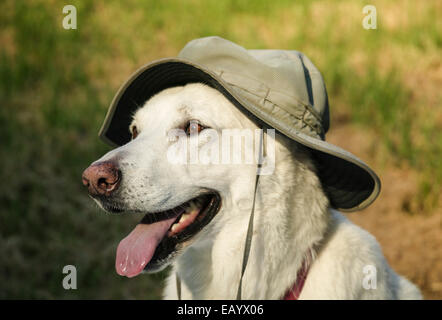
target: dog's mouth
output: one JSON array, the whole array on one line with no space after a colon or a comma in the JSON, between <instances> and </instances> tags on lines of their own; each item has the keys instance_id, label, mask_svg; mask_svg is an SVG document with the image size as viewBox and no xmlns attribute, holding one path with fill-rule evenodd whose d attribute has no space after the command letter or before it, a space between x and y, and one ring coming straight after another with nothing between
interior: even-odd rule
<instances>
[{"instance_id":1,"label":"dog's mouth","mask_svg":"<svg viewBox=\"0 0 442 320\"><path fill-rule=\"evenodd\" d=\"M169 210L155 213L147 213L131 233L121 241L117 249L116 260L116 270L118 274L129 277L133 277L139 274L144 270L149 271L156 271L162 268L167 261L176 253L178 245L187 241L193 237L200 231L212 220L219 210L221 205L221 199L218 193L214 192L198 196L176 207Z\"/></svg>"}]
</instances>

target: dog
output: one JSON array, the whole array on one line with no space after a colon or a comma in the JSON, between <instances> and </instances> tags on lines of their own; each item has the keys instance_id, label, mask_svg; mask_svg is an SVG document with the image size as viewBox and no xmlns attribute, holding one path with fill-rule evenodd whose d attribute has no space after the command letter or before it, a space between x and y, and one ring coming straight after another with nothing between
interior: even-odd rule
<instances>
[{"instance_id":1,"label":"dog","mask_svg":"<svg viewBox=\"0 0 442 320\"><path fill-rule=\"evenodd\" d=\"M322 187L309 149L277 132L273 137L267 137L274 145L275 157L273 173L261 176L255 190L256 166L249 163L231 164L195 163L173 164L168 159L171 147L177 139L168 135L169 130L180 129L187 134L192 128L198 132L197 136L185 136L186 140L199 139L196 146L200 150L213 142L204 135L209 129L219 133L224 129L257 130L259 126L236 107L217 90L202 83L193 83L163 90L151 98L134 113L130 127L132 140L124 145L112 150L96 161L83 173L83 181L93 199L107 212L129 212L140 215L142 221L117 247L116 272L129 278L144 273L158 272L171 265L172 270L165 284L164 299L177 299L176 273L181 280L181 299L235 299L240 279L249 217L253 205L255 212L253 234L248 262L242 281L242 299L281 299L299 279L299 272L308 264L308 270L298 299L422 299L417 287L394 271L388 264L375 238L348 220L343 214L332 208ZM253 204L254 192L257 200Z\"/></svg>"}]
</instances>

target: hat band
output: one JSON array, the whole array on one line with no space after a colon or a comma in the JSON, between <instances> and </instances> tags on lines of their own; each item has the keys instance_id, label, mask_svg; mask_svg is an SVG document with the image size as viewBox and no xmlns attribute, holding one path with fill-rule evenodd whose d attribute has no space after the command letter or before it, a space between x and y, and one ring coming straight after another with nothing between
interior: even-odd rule
<instances>
[{"instance_id":1,"label":"hat band","mask_svg":"<svg viewBox=\"0 0 442 320\"><path fill-rule=\"evenodd\" d=\"M294 128L314 138L318 138L324 140L325 134L321 121L321 117L312 106L303 102L295 97L271 89L263 83L255 79L229 72L223 71L218 71L218 76L235 90L239 96L243 97L249 102L260 107L268 113L274 115L275 118L284 119L289 119ZM285 107L283 103L275 103L275 101L284 101L285 105L294 104L298 107L294 108ZM244 89L243 84L247 83L248 87ZM291 109L290 113L287 109Z\"/></svg>"}]
</instances>

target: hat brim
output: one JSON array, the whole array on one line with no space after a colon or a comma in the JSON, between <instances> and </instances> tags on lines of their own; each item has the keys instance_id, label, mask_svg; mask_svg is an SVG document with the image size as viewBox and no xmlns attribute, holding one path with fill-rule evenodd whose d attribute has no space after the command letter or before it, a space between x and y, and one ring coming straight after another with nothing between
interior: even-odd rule
<instances>
[{"instance_id":1,"label":"hat brim","mask_svg":"<svg viewBox=\"0 0 442 320\"><path fill-rule=\"evenodd\" d=\"M107 143L114 146L122 145L130 141L129 127L134 111L155 94L167 88L193 83L204 83L218 90L241 110L256 121L261 121L283 134L310 149L317 165L318 175L332 207L348 212L364 209L376 199L380 191L380 181L377 175L362 161L349 152L322 140L313 138L280 121L276 120L256 106L241 97L228 83L208 69L189 61L179 58L168 58L155 61L140 68L124 83L115 96L109 108L104 122L98 135Z\"/></svg>"}]
</instances>

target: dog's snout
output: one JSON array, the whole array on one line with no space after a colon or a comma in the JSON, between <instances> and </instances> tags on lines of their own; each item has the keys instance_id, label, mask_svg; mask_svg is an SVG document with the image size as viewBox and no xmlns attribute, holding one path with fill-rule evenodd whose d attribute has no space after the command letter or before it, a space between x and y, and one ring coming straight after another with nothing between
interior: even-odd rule
<instances>
[{"instance_id":1,"label":"dog's snout","mask_svg":"<svg viewBox=\"0 0 442 320\"><path fill-rule=\"evenodd\" d=\"M121 172L118 168L116 164L112 162L101 162L90 165L83 173L82 178L83 185L87 187L90 195L94 196L101 195L105 196L109 196L118 189L121 179Z\"/></svg>"}]
</instances>

